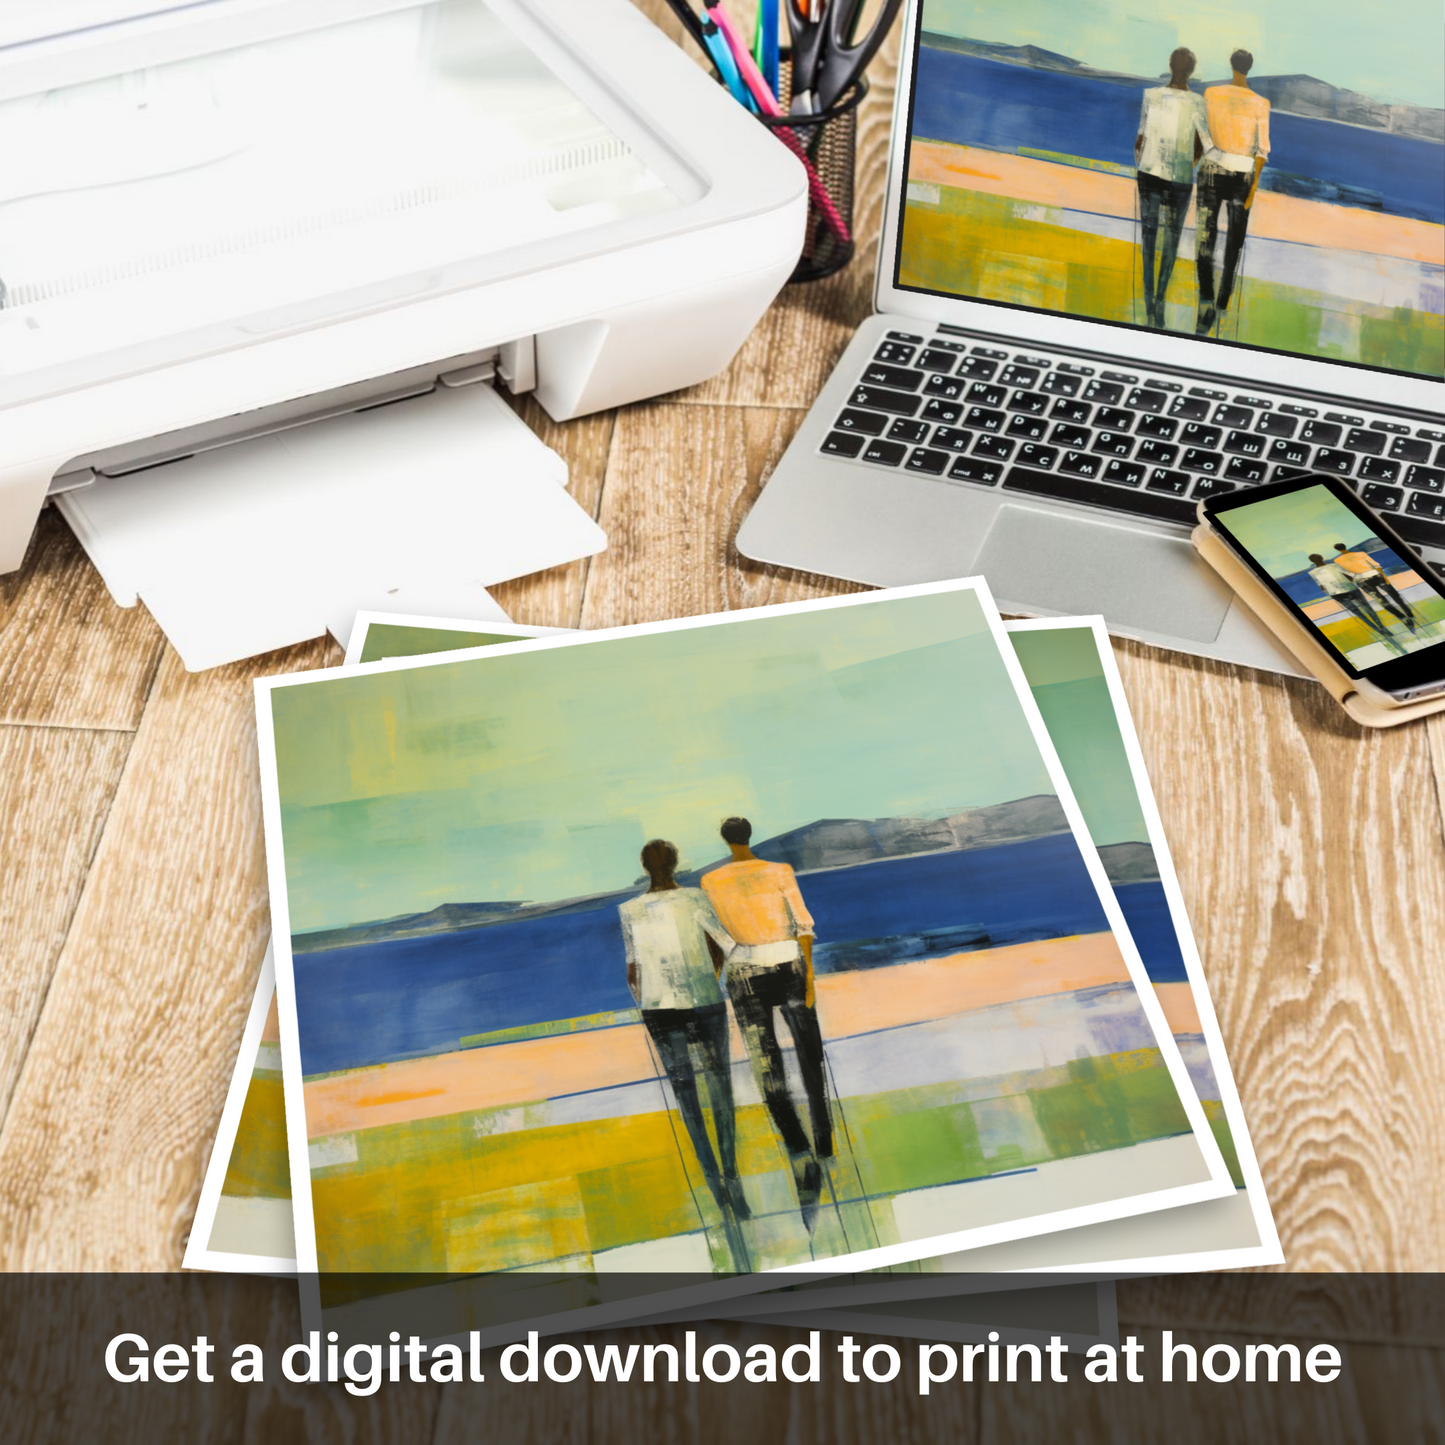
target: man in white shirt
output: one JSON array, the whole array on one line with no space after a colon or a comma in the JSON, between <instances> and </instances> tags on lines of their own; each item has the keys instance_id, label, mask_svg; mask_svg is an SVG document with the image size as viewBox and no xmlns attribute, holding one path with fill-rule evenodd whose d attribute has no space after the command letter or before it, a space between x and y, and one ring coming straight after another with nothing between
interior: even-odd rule
<instances>
[{"instance_id":1,"label":"man in white shirt","mask_svg":"<svg viewBox=\"0 0 1445 1445\"><path fill-rule=\"evenodd\" d=\"M1192 194L1195 162L1213 147L1203 99L1190 90L1188 82L1197 62L1193 52L1180 46L1168 58L1171 77L1168 85L1144 90L1135 150L1146 312L1149 326L1160 328L1165 326L1165 300ZM1158 243L1161 224L1163 228L1162 246ZM1158 251L1157 280L1155 272L1156 247Z\"/></svg>"},{"instance_id":2,"label":"man in white shirt","mask_svg":"<svg viewBox=\"0 0 1445 1445\"><path fill-rule=\"evenodd\" d=\"M1364 622L1369 629L1378 634L1390 650L1403 655L1407 649L1402 648L1379 617L1371 601L1358 587L1355 579L1335 562L1328 562L1321 554L1310 554L1309 559L1314 565L1308 574L1327 596Z\"/></svg>"},{"instance_id":3,"label":"man in white shirt","mask_svg":"<svg viewBox=\"0 0 1445 1445\"><path fill-rule=\"evenodd\" d=\"M644 845L640 859L652 885L647 892L618 906L629 986L669 1079L688 1134L710 1190L721 1209L739 1220L751 1217L738 1174L727 1005L719 975L727 957L737 946L701 889L680 887L674 878L679 855L674 844L657 838ZM717 1138L717 1153L709 1137L698 1090L699 1074L706 1085Z\"/></svg>"}]
</instances>

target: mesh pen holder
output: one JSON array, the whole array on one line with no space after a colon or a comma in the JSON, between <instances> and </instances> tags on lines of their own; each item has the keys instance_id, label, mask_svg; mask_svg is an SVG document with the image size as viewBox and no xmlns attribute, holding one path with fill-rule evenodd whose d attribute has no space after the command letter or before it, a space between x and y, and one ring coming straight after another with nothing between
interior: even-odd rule
<instances>
[{"instance_id":1,"label":"mesh pen holder","mask_svg":"<svg viewBox=\"0 0 1445 1445\"><path fill-rule=\"evenodd\" d=\"M839 271L853 258L855 247L853 232L854 180L858 108L868 91L867 79L861 76L833 105L821 113L758 118L809 168L809 205L804 247L790 282L816 281ZM791 70L785 56L779 72L780 102L786 110L791 97Z\"/></svg>"}]
</instances>

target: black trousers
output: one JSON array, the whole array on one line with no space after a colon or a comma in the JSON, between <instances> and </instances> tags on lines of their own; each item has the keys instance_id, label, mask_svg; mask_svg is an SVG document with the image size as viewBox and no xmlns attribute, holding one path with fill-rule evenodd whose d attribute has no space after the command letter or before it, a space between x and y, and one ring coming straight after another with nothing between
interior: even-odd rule
<instances>
[{"instance_id":1,"label":"black trousers","mask_svg":"<svg viewBox=\"0 0 1445 1445\"><path fill-rule=\"evenodd\" d=\"M1393 585L1386 578L1376 578L1372 580L1363 579L1358 583L1361 589L1375 600L1378 606L1395 615L1399 620L1408 624L1414 624L1415 616L1413 609Z\"/></svg>"},{"instance_id":2,"label":"black trousers","mask_svg":"<svg viewBox=\"0 0 1445 1445\"><path fill-rule=\"evenodd\" d=\"M1139 171L1137 177L1144 287L1147 319L1151 326L1163 327L1165 299L1193 190L1192 182L1176 183ZM1158 254L1157 283L1155 276L1156 250Z\"/></svg>"},{"instance_id":3,"label":"black trousers","mask_svg":"<svg viewBox=\"0 0 1445 1445\"><path fill-rule=\"evenodd\" d=\"M1225 312L1231 299L1238 265L1247 232L1249 213L1245 206L1253 180L1253 173L1227 170L1206 162L1197 171L1196 266L1200 309L1217 304L1218 311ZM1221 211L1225 221L1224 257L1216 303L1214 262Z\"/></svg>"},{"instance_id":4,"label":"black trousers","mask_svg":"<svg viewBox=\"0 0 1445 1445\"><path fill-rule=\"evenodd\" d=\"M662 1061L690 1139L710 1189L720 1206L726 1203L723 1178L737 1179L735 1119L726 1003L694 1009L643 1009L640 1014ZM699 1074L706 1081L717 1137L717 1155L708 1135L697 1086Z\"/></svg>"},{"instance_id":5,"label":"black trousers","mask_svg":"<svg viewBox=\"0 0 1445 1445\"><path fill-rule=\"evenodd\" d=\"M1367 627L1388 641L1392 640L1387 625L1381 622L1377 614L1375 600L1361 590L1357 589L1350 592L1334 594L1332 599L1365 623Z\"/></svg>"},{"instance_id":6,"label":"black trousers","mask_svg":"<svg viewBox=\"0 0 1445 1445\"><path fill-rule=\"evenodd\" d=\"M780 965L729 965L727 987L760 1089L777 1130L791 1156L805 1154L812 1146L820 1157L831 1157L834 1148L831 1116L827 1098L823 1047L815 1009L806 1003L806 978L801 958ZM783 1059L776 1028L776 1012L781 1010L786 1020L807 1095L813 1131L813 1146L809 1142L788 1089Z\"/></svg>"}]
</instances>

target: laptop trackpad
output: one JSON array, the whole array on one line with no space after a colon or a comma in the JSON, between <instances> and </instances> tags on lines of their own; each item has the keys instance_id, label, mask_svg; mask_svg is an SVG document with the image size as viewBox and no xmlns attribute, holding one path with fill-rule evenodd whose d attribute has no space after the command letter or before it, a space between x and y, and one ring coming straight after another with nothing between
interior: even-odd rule
<instances>
[{"instance_id":1,"label":"laptop trackpad","mask_svg":"<svg viewBox=\"0 0 1445 1445\"><path fill-rule=\"evenodd\" d=\"M1103 613L1110 625L1205 643L1216 639L1234 596L1185 540L1142 533L1124 526L1022 506L1004 505L990 530L973 569L984 575L1004 611L1008 602L1061 614Z\"/></svg>"}]
</instances>

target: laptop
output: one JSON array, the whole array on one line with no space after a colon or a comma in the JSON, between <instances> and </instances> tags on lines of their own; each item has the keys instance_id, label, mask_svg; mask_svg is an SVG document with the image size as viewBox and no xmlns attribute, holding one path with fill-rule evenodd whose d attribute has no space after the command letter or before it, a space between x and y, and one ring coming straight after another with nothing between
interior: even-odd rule
<instances>
[{"instance_id":1,"label":"laptop","mask_svg":"<svg viewBox=\"0 0 1445 1445\"><path fill-rule=\"evenodd\" d=\"M1445 26L1437 0L1403 0L1342 23L1284 0L1215 0L1207 10L1164 0L1122 0L1106 9L1041 0L913 0L905 20L874 304L738 533L738 550L758 561L885 586L983 573L1004 611L1033 616L1102 613L1114 633L1190 653L1299 675L1291 660L1194 553L1188 539L1201 497L1313 470L1343 477L1445 576Z\"/></svg>"}]
</instances>

